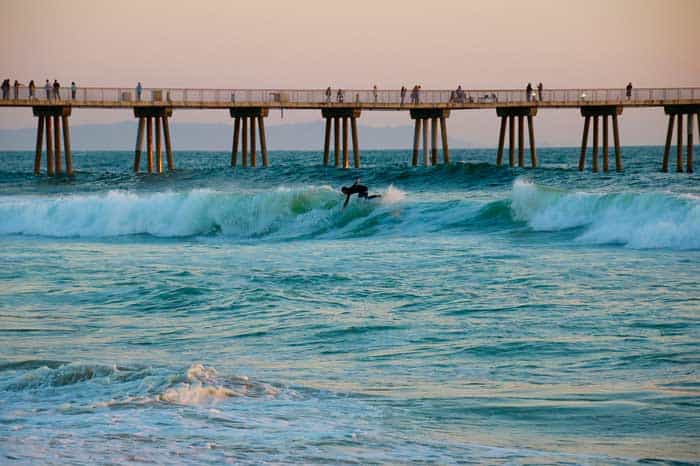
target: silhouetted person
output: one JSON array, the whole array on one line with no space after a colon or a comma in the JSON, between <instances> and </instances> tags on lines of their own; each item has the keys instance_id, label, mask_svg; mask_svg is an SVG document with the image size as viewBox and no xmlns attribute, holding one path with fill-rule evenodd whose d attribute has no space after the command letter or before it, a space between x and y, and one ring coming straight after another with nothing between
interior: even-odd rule
<instances>
[{"instance_id":1,"label":"silhouetted person","mask_svg":"<svg viewBox=\"0 0 700 466\"><path fill-rule=\"evenodd\" d=\"M50 84L48 79L47 79L44 86L46 94L46 99L49 100L51 99L51 84Z\"/></svg>"},{"instance_id":2,"label":"silhouetted person","mask_svg":"<svg viewBox=\"0 0 700 466\"><path fill-rule=\"evenodd\" d=\"M71 82L71 99L74 100L76 99L77 87L76 83L75 82Z\"/></svg>"},{"instance_id":3,"label":"silhouetted person","mask_svg":"<svg viewBox=\"0 0 700 466\"><path fill-rule=\"evenodd\" d=\"M18 100L19 96L19 92L20 84L16 79L14 82L13 88L14 86L14 99L17 100Z\"/></svg>"},{"instance_id":4,"label":"silhouetted person","mask_svg":"<svg viewBox=\"0 0 700 466\"><path fill-rule=\"evenodd\" d=\"M543 86L542 82L540 82L537 87L538 91L538 97L539 101L542 101L543 99Z\"/></svg>"},{"instance_id":5,"label":"silhouetted person","mask_svg":"<svg viewBox=\"0 0 700 466\"><path fill-rule=\"evenodd\" d=\"M532 87L531 83L528 83L526 87L526 98L528 102L531 101L531 96L533 88Z\"/></svg>"},{"instance_id":6,"label":"silhouetted person","mask_svg":"<svg viewBox=\"0 0 700 466\"><path fill-rule=\"evenodd\" d=\"M54 96L57 101L60 100L60 83L56 80L54 80L53 86Z\"/></svg>"},{"instance_id":7,"label":"silhouetted person","mask_svg":"<svg viewBox=\"0 0 700 466\"><path fill-rule=\"evenodd\" d=\"M400 92L400 102L402 106L404 103L406 92L407 90L405 86L402 86Z\"/></svg>"},{"instance_id":8,"label":"silhouetted person","mask_svg":"<svg viewBox=\"0 0 700 466\"><path fill-rule=\"evenodd\" d=\"M34 98L35 94L35 84L34 80L30 80L28 87L29 93L29 98L32 99Z\"/></svg>"},{"instance_id":9,"label":"silhouetted person","mask_svg":"<svg viewBox=\"0 0 700 466\"><path fill-rule=\"evenodd\" d=\"M344 203L343 208L347 206L350 198L353 194L357 194L358 198L369 199L380 198L382 195L375 195L369 196L367 186L361 185L359 183L360 179L357 179L352 186L348 187L344 186L340 190L346 195L346 199Z\"/></svg>"},{"instance_id":10,"label":"silhouetted person","mask_svg":"<svg viewBox=\"0 0 700 466\"><path fill-rule=\"evenodd\" d=\"M141 101L141 97L143 88L141 82L138 82L136 88L136 93L138 102L139 101Z\"/></svg>"},{"instance_id":11,"label":"silhouetted person","mask_svg":"<svg viewBox=\"0 0 700 466\"><path fill-rule=\"evenodd\" d=\"M629 100L631 98L632 94L632 89L633 87L631 82L630 81L626 87L626 98Z\"/></svg>"},{"instance_id":12,"label":"silhouetted person","mask_svg":"<svg viewBox=\"0 0 700 466\"><path fill-rule=\"evenodd\" d=\"M326 90L325 93L326 99L326 103L330 103L331 99L331 94L332 94L330 85Z\"/></svg>"},{"instance_id":13,"label":"silhouetted person","mask_svg":"<svg viewBox=\"0 0 700 466\"><path fill-rule=\"evenodd\" d=\"M10 82L9 78L5 79L2 83L2 96L3 100L8 99L9 95L9 90L10 86L9 82Z\"/></svg>"},{"instance_id":14,"label":"silhouetted person","mask_svg":"<svg viewBox=\"0 0 700 466\"><path fill-rule=\"evenodd\" d=\"M343 103L344 99L344 97L342 89L338 89L336 97L338 103Z\"/></svg>"}]
</instances>

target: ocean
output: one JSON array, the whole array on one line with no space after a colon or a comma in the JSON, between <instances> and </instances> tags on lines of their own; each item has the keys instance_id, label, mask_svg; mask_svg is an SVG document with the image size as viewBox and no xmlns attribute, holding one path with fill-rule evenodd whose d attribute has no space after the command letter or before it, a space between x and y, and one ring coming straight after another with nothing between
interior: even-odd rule
<instances>
[{"instance_id":1,"label":"ocean","mask_svg":"<svg viewBox=\"0 0 700 466\"><path fill-rule=\"evenodd\" d=\"M382 464L679 464L700 462L700 176L660 172L661 147L623 147L624 173L595 173L577 171L578 148L540 148L538 169L495 167L495 150L451 150L452 165L410 168L410 151L363 151L363 169L346 171L322 166L320 152L270 152L271 168L233 169L225 152L175 152L176 171L160 175L132 174L133 152L74 152L75 178L32 176L33 152L0 152L0 464ZM339 189L358 178L382 199L366 201L353 198L345 210Z\"/></svg>"}]
</instances>

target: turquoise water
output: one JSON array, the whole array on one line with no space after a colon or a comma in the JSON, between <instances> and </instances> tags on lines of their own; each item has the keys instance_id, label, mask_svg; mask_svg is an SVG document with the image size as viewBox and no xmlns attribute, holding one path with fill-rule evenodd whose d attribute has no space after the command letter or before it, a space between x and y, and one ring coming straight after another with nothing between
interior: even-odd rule
<instances>
[{"instance_id":1,"label":"turquoise water","mask_svg":"<svg viewBox=\"0 0 700 466\"><path fill-rule=\"evenodd\" d=\"M659 173L660 147L624 147L625 173L577 172L578 149L540 149L541 169L496 168L494 150L454 150L452 166L410 168L408 151L363 152L364 169L347 171L321 167L321 154L272 152L270 169L230 169L226 153L175 152L177 171L163 176L133 175L131 152L76 152L74 180L32 176L32 152L0 152L0 463L333 463L602 464L700 462L700 185L698 175ZM338 189L357 177L384 196L380 202L353 200L344 211Z\"/></svg>"}]
</instances>

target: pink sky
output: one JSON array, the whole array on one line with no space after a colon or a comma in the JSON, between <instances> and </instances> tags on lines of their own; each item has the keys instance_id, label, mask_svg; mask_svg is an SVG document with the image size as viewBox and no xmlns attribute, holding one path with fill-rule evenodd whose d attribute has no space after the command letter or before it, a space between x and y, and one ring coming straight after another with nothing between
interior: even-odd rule
<instances>
[{"instance_id":1,"label":"pink sky","mask_svg":"<svg viewBox=\"0 0 700 466\"><path fill-rule=\"evenodd\" d=\"M630 80L638 87L700 87L700 2L693 0L633 0L431 1L419 2L368 0L341 2L313 0L277 1L188 1L162 0L109 2L80 0L47 1L35 0L1 0L0 37L2 77L20 81L52 79L85 86L132 86L139 80L147 87L274 88L324 88L328 85L347 88L395 88L420 82L424 88L518 88L541 81L548 87L622 87ZM663 111L627 110L622 118L623 137L628 143L663 142ZM456 112L450 119L450 130L469 140L469 131L496 132L495 112ZM538 132L558 131L548 136L570 140L573 146L580 131L580 115L570 110L557 118L571 122L571 136L561 134L560 123L545 122L558 114L550 111L538 118ZM75 110L72 123L124 121L132 116L125 111ZM29 110L1 110L0 128L32 127L35 123ZM364 112L362 125L408 124L408 116L397 112ZM176 112L177 121L228 122L227 112L200 111ZM285 122L308 121L321 117L315 111L285 113ZM280 123L276 112L269 123Z\"/></svg>"}]
</instances>

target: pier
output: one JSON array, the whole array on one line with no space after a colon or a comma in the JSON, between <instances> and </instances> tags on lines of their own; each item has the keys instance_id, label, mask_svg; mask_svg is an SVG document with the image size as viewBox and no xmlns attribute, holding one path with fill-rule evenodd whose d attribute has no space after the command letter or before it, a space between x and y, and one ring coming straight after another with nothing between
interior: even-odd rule
<instances>
[{"instance_id":1,"label":"pier","mask_svg":"<svg viewBox=\"0 0 700 466\"><path fill-rule=\"evenodd\" d=\"M325 137L323 143L323 165L329 165L331 133L334 141L334 167L350 169L348 139L351 134L354 168L361 168L360 141L356 124L363 111L406 111L415 124L411 165L418 166L422 139L423 166L438 165L440 148L443 163L450 163L447 135L447 120L453 111L495 109L497 118L501 118L496 164L502 166L507 131L509 167L516 167L516 126L517 130L517 167L526 168L524 125L527 121L531 168L538 166L535 138L534 121L539 109L579 109L584 120L578 170L585 170L588 153L589 132L592 118L591 171L609 171L609 122L612 126L616 171L623 171L623 165L618 120L625 108L658 107L668 115L668 125L660 169L668 173L673 130L676 130L676 172L693 173L693 128L700 134L700 88L673 88L603 89L552 89L528 93L524 90L422 90L418 91L334 89L329 93L324 89L293 90L287 89L78 88L74 93L70 88L61 88L58 93L38 87L30 96L30 90L23 86L9 98L0 100L0 107L30 107L37 118L37 129L34 173L40 175L42 155L46 157L46 175L52 176L62 175L65 161L65 174L74 175L69 122L73 109L90 108L110 109L121 108L133 109L138 122L133 168L136 173L140 170L145 130L148 173L163 173L162 144L164 140L168 171L175 169L169 122L174 110L218 109L227 111L233 120L231 166L237 168L240 141L242 167L257 167L257 141L260 146L263 167L269 167L264 121L271 109L290 110L320 110L325 122ZM602 170L599 164L601 121L602 125ZM686 157L683 161L683 143L686 139ZM442 143L438 145L438 124ZM61 134L63 138L63 155L61 147Z\"/></svg>"}]
</instances>

